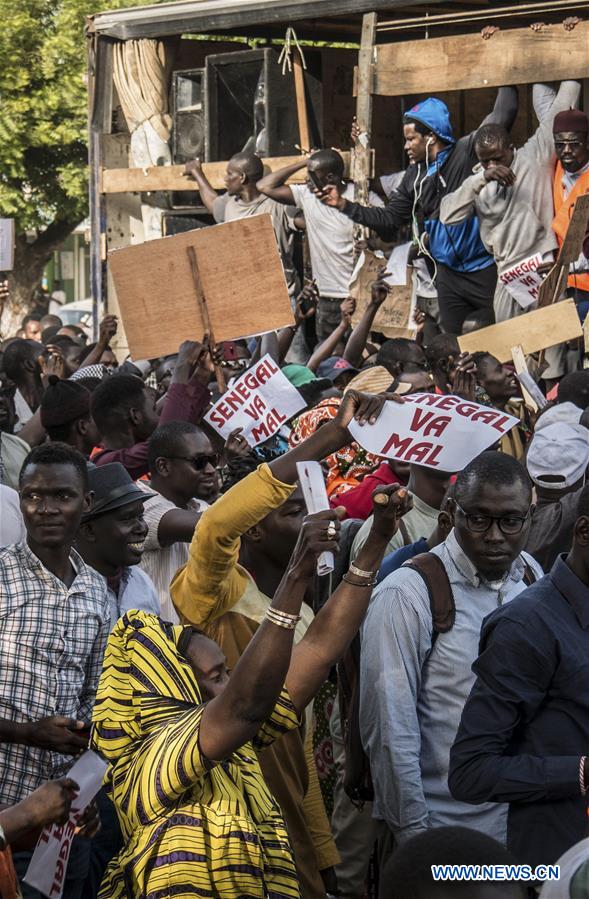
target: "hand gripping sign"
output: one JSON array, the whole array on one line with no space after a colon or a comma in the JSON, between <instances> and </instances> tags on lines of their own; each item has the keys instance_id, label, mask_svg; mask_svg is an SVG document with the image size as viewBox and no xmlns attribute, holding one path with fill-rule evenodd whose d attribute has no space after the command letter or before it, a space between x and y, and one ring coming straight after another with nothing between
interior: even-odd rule
<instances>
[{"instance_id":1,"label":"hand gripping sign","mask_svg":"<svg viewBox=\"0 0 589 899\"><path fill-rule=\"evenodd\" d=\"M360 425L354 420L349 426L349 430L354 439L366 450L377 455L453 473L461 470L483 451L490 447L508 432L517 422L516 418L503 412L465 400L453 395L441 396L430 393L404 395L404 404L387 402L375 424Z\"/></svg>"},{"instance_id":2,"label":"hand gripping sign","mask_svg":"<svg viewBox=\"0 0 589 899\"><path fill-rule=\"evenodd\" d=\"M286 422L306 405L305 401L298 391L292 385L268 353L261 360L235 381L205 416L205 420L210 424L226 439L232 431L239 427L243 428L243 434L250 446L254 447L272 437Z\"/></svg>"},{"instance_id":3,"label":"hand gripping sign","mask_svg":"<svg viewBox=\"0 0 589 899\"><path fill-rule=\"evenodd\" d=\"M43 828L24 879L27 884L51 899L61 899L70 852L78 821L85 809L100 789L108 764L92 751L85 751L68 772L68 776L78 784L79 791L71 806L69 819L65 825L54 825Z\"/></svg>"}]
</instances>

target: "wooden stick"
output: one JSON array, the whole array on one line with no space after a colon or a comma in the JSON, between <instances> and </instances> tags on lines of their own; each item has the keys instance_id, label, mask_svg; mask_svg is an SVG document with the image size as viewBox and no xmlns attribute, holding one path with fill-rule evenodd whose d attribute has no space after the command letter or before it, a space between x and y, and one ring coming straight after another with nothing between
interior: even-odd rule
<instances>
[{"instance_id":1,"label":"wooden stick","mask_svg":"<svg viewBox=\"0 0 589 899\"><path fill-rule=\"evenodd\" d=\"M197 300L205 328L209 335L210 344L212 348L216 347L215 340L206 300L198 267L195 248L192 246L188 246L187 251L191 267ZM226 390L226 383L224 373L220 365L215 363L215 374L219 391L223 394Z\"/></svg>"},{"instance_id":2,"label":"wooden stick","mask_svg":"<svg viewBox=\"0 0 589 899\"><path fill-rule=\"evenodd\" d=\"M311 149L311 144L305 90L304 72L300 55L300 51L296 49L293 55L293 69L299 131L299 137L300 147L307 152Z\"/></svg>"}]
</instances>

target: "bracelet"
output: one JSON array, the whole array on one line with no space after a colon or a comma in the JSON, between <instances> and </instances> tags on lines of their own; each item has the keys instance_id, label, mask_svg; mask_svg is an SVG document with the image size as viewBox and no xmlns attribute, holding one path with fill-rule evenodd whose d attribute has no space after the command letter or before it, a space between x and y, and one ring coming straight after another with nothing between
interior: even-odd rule
<instances>
[{"instance_id":1,"label":"bracelet","mask_svg":"<svg viewBox=\"0 0 589 899\"><path fill-rule=\"evenodd\" d=\"M579 769L579 782L581 793L584 796L587 792L587 787L585 781L585 770L586 756L582 756L580 760Z\"/></svg>"},{"instance_id":2,"label":"bracelet","mask_svg":"<svg viewBox=\"0 0 589 899\"><path fill-rule=\"evenodd\" d=\"M300 615L292 615L288 613L281 612L271 607L266 610L265 617L271 624L290 630L294 630L301 617Z\"/></svg>"},{"instance_id":3,"label":"bracelet","mask_svg":"<svg viewBox=\"0 0 589 899\"><path fill-rule=\"evenodd\" d=\"M358 583L349 579L348 573L345 573L342 577L342 579L351 585L358 587L368 587L372 588L377 584L376 577L368 581L364 581L363 583Z\"/></svg>"},{"instance_id":4,"label":"bracelet","mask_svg":"<svg viewBox=\"0 0 589 899\"><path fill-rule=\"evenodd\" d=\"M366 571L361 569L354 565L355 564L350 563L349 568L349 572L359 577L372 579L376 576L376 571Z\"/></svg>"}]
</instances>

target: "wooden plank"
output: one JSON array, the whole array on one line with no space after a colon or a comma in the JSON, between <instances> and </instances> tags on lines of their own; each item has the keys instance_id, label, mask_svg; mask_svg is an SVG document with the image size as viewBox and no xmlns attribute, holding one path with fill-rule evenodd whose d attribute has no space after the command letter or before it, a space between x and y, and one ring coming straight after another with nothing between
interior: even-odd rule
<instances>
[{"instance_id":1,"label":"wooden plank","mask_svg":"<svg viewBox=\"0 0 589 899\"><path fill-rule=\"evenodd\" d=\"M146 192L162 190L173 191L195 191L197 187L195 181L183 176L184 165L160 166L143 168L102 169L101 192L105 194L135 192ZM227 162L203 163L203 171L214 189L223 189ZM276 170L283 167L293 165L301 160L301 155L292 157L277 157L264 159L264 164L267 172ZM302 169L291 177L288 183L305 183L307 176L306 169ZM351 151L339 151L344 159L347 173L349 172Z\"/></svg>"},{"instance_id":2,"label":"wooden plank","mask_svg":"<svg viewBox=\"0 0 589 899\"><path fill-rule=\"evenodd\" d=\"M536 33L527 28L500 30L488 40L483 40L478 33L378 45L377 50L376 71L374 93L391 96L418 94L423 96L426 85L428 95L440 92L487 87L589 77L589 21L582 21L570 32L565 32L561 24L548 25Z\"/></svg>"},{"instance_id":3,"label":"wooden plank","mask_svg":"<svg viewBox=\"0 0 589 899\"><path fill-rule=\"evenodd\" d=\"M482 351L490 353L502 362L511 361L511 347L520 345L526 355L540 351L552 346L581 336L582 330L575 304L571 298L560 302L476 331L458 338L461 351L471 353Z\"/></svg>"},{"instance_id":4,"label":"wooden plank","mask_svg":"<svg viewBox=\"0 0 589 899\"><path fill-rule=\"evenodd\" d=\"M369 195L370 161L370 139L372 123L372 99L374 74L375 42L378 17L374 11L363 16L360 50L358 60L356 118L359 129L366 137L357 142L353 152L353 179L355 187L354 195L355 201L367 206Z\"/></svg>"},{"instance_id":5,"label":"wooden plank","mask_svg":"<svg viewBox=\"0 0 589 899\"><path fill-rule=\"evenodd\" d=\"M270 215L259 215L115 250L109 256L109 266L116 289L119 307L132 357L136 359L154 358L176 352L180 343L187 338L201 340L206 330L196 297L194 281L187 250L190 245L196 250L201 282L216 340L223 341L265 332L294 323L291 307Z\"/></svg>"},{"instance_id":6,"label":"wooden plank","mask_svg":"<svg viewBox=\"0 0 589 899\"><path fill-rule=\"evenodd\" d=\"M578 197L574 204L573 212L569 224L563 243L558 256L558 263L562 265L569 265L576 261L583 249L583 245L587 229L587 225L589 218L589 194L585 194Z\"/></svg>"},{"instance_id":7,"label":"wooden plank","mask_svg":"<svg viewBox=\"0 0 589 899\"><path fill-rule=\"evenodd\" d=\"M293 68L299 132L299 147L304 151L309 151L311 148L311 143L305 91L305 85L304 72L300 52L297 47L294 53L293 64Z\"/></svg>"}]
</instances>

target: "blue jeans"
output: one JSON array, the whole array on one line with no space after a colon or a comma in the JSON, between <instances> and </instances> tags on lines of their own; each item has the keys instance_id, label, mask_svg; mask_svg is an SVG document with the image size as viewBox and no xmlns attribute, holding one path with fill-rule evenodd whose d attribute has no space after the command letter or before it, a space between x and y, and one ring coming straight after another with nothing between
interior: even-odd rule
<instances>
[{"instance_id":1,"label":"blue jeans","mask_svg":"<svg viewBox=\"0 0 589 899\"><path fill-rule=\"evenodd\" d=\"M85 886L89 868L91 840L81 837L75 837L73 841L69 859L63 893L63 899L81 899L84 894ZM39 891L27 885L23 880L29 865L33 851L14 853L13 860L20 883L23 899L46 899Z\"/></svg>"}]
</instances>

